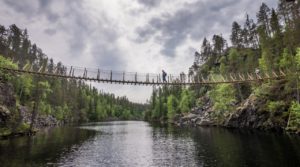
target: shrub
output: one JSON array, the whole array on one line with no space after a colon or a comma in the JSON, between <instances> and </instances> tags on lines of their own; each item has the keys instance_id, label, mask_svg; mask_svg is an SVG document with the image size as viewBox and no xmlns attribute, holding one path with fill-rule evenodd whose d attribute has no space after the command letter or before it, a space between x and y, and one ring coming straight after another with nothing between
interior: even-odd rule
<instances>
[{"instance_id":1,"label":"shrub","mask_svg":"<svg viewBox=\"0 0 300 167\"><path fill-rule=\"evenodd\" d=\"M281 111L283 110L285 106L285 102L283 101L270 101L269 103L268 101L267 107L268 111L273 112L273 113L276 112Z\"/></svg>"},{"instance_id":2,"label":"shrub","mask_svg":"<svg viewBox=\"0 0 300 167\"><path fill-rule=\"evenodd\" d=\"M300 104L297 102L292 102L290 107L289 110L289 116L287 125L287 129L290 130L299 130L300 128Z\"/></svg>"},{"instance_id":3,"label":"shrub","mask_svg":"<svg viewBox=\"0 0 300 167\"><path fill-rule=\"evenodd\" d=\"M219 84L221 85L217 85L213 90L209 92L209 96L212 100L214 104L213 107L216 112L220 114L221 114L232 111L233 109L233 103L237 102L236 101L236 92L233 86L229 84Z\"/></svg>"},{"instance_id":4,"label":"shrub","mask_svg":"<svg viewBox=\"0 0 300 167\"><path fill-rule=\"evenodd\" d=\"M4 67L8 68L17 69L17 65L15 64L10 60L0 55L0 67ZM11 80L12 78L12 77L9 73L5 72L4 73L2 69L0 69L0 77L1 75L3 79L7 80Z\"/></svg>"},{"instance_id":5,"label":"shrub","mask_svg":"<svg viewBox=\"0 0 300 167\"><path fill-rule=\"evenodd\" d=\"M167 104L167 111L168 109L167 116L169 120L171 120L175 117L174 116L178 111L178 102L177 98L173 95L171 95L168 97Z\"/></svg>"},{"instance_id":6,"label":"shrub","mask_svg":"<svg viewBox=\"0 0 300 167\"><path fill-rule=\"evenodd\" d=\"M186 89L185 88L182 92L181 96L181 100L179 106L181 112L185 112L185 113L190 111L190 110L193 106L195 102L195 97L194 92L190 91Z\"/></svg>"}]
</instances>

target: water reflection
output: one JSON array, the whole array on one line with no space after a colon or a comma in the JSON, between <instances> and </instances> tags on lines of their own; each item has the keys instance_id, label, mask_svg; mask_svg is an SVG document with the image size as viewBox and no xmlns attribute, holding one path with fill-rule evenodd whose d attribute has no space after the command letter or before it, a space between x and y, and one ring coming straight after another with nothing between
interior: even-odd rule
<instances>
[{"instance_id":1,"label":"water reflection","mask_svg":"<svg viewBox=\"0 0 300 167\"><path fill-rule=\"evenodd\" d=\"M0 140L0 166L45 166L46 164L50 164L66 153L71 151L74 145L81 145L82 142L95 135L95 132L89 130L83 131L79 131L75 128L67 127L62 128L57 128L49 129L35 136L27 137L22 137L6 140Z\"/></svg>"},{"instance_id":2,"label":"water reflection","mask_svg":"<svg viewBox=\"0 0 300 167\"><path fill-rule=\"evenodd\" d=\"M112 166L112 167L119 166L148 166L152 159L152 141L151 136L152 130L150 126L143 122L113 122L109 123L105 123L89 124L80 128L87 129L92 129L101 133L91 141L85 142L77 151L69 154L62 158L61 163L64 166Z\"/></svg>"},{"instance_id":3,"label":"water reflection","mask_svg":"<svg viewBox=\"0 0 300 167\"><path fill-rule=\"evenodd\" d=\"M231 130L219 128L198 128L192 129L176 128L172 126L165 126L151 125L145 122L131 121L126 122L111 122L86 124L77 128L60 128L50 129L44 133L40 133L36 136L32 137L24 137L8 140L4 140L0 141L0 161L1 166L105 166L109 167L128 166L132 167L139 166L228 166L300 166L300 139L296 136L255 131L237 130Z\"/></svg>"}]
</instances>

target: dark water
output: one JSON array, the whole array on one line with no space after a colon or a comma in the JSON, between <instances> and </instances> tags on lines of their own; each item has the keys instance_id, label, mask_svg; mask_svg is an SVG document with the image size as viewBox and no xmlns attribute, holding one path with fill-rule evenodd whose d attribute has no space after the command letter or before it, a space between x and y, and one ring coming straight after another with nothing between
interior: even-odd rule
<instances>
[{"instance_id":1,"label":"dark water","mask_svg":"<svg viewBox=\"0 0 300 167\"><path fill-rule=\"evenodd\" d=\"M181 166L185 167L194 166L227 166L234 167L247 166L251 167L258 166L268 166L272 167L277 166L300 166L300 138L296 136L243 130L243 131L214 128L183 129L181 128L153 126L145 122L138 122L131 121L127 122L112 122L89 124L78 127L68 127L51 129L32 137L24 137L0 141L0 167L11 166L90 166L116 167L120 166L129 167L166 166Z\"/></svg>"}]
</instances>

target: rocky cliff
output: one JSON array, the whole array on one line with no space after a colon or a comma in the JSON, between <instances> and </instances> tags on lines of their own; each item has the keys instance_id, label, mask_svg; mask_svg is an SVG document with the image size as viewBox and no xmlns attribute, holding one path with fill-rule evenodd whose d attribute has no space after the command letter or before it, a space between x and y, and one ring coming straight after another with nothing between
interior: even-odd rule
<instances>
[{"instance_id":1,"label":"rocky cliff","mask_svg":"<svg viewBox=\"0 0 300 167\"><path fill-rule=\"evenodd\" d=\"M202 107L194 108L190 113L183 115L177 115L177 116L174 122L177 126L222 126L232 128L247 128L254 129L271 130L282 131L286 128L288 120L288 111L285 109L273 113L266 111L267 99L259 98L254 95L250 95L248 98L239 104L236 104L234 111L229 114L224 116L221 121L217 118L213 109L211 101L207 98L207 96L205 100L201 100L205 102Z\"/></svg>"},{"instance_id":2,"label":"rocky cliff","mask_svg":"<svg viewBox=\"0 0 300 167\"><path fill-rule=\"evenodd\" d=\"M0 136L22 135L26 134L31 133L31 132L29 128L31 123L31 110L29 106L16 105L16 97L14 96L14 92L13 87L11 84L0 81ZM60 122L55 119L52 115L48 115L38 114L36 120L36 122L34 126L35 129L39 129L44 127L55 126L60 124Z\"/></svg>"}]
</instances>

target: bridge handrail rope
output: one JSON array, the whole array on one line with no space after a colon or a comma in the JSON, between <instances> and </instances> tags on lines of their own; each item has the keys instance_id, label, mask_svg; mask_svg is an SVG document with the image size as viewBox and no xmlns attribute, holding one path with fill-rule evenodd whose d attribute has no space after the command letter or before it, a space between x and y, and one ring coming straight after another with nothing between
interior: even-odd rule
<instances>
[{"instance_id":1,"label":"bridge handrail rope","mask_svg":"<svg viewBox=\"0 0 300 167\"><path fill-rule=\"evenodd\" d=\"M225 75L217 74L212 74L207 76L199 75L174 75L170 74L166 79L168 81L163 82L160 75L161 74L128 72L122 71L102 70L98 68L90 68L71 66L67 66L48 68L46 63L38 67L33 67L33 65L27 64L21 69L16 69L5 67L0 67L0 69L5 70L10 72L23 73L27 73L35 75L54 77L66 78L71 79L91 81L124 84L147 85L185 85L208 84L235 83L250 82L283 78L287 76L287 75L292 73L287 69L283 70L283 69L267 71L263 71L259 73L254 73L254 70L251 72L246 71L244 72L224 74Z\"/></svg>"}]
</instances>

